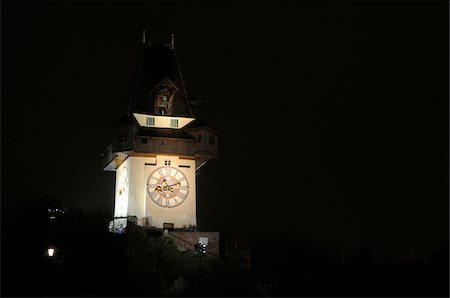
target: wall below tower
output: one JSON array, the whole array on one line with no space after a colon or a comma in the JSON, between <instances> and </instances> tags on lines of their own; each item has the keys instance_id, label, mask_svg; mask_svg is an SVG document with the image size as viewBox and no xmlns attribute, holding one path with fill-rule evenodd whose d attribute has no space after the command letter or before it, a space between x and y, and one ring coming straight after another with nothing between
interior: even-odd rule
<instances>
[{"instance_id":1,"label":"wall below tower","mask_svg":"<svg viewBox=\"0 0 450 298\"><path fill-rule=\"evenodd\" d=\"M220 256L220 249L219 251L220 243L220 232L201 232L179 231L170 231L169 234L178 246L188 250L194 250L194 245L198 243L200 237L204 237L208 238L208 242L207 251L211 254L218 257Z\"/></svg>"}]
</instances>

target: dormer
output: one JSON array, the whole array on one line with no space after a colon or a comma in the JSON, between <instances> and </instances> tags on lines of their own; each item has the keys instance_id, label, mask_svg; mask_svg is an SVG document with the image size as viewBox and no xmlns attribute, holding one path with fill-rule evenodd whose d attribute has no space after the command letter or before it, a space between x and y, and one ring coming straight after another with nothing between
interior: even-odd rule
<instances>
[{"instance_id":1,"label":"dormer","mask_svg":"<svg viewBox=\"0 0 450 298\"><path fill-rule=\"evenodd\" d=\"M154 100L154 113L158 115L171 115L172 111L174 95L179 89L166 77L152 89L151 94Z\"/></svg>"}]
</instances>

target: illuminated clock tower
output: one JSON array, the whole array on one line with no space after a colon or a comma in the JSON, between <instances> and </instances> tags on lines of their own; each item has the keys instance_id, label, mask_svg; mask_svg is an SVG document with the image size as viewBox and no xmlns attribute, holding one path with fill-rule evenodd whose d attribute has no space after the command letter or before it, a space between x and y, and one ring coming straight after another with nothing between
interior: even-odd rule
<instances>
[{"instance_id":1,"label":"illuminated clock tower","mask_svg":"<svg viewBox=\"0 0 450 298\"><path fill-rule=\"evenodd\" d=\"M196 102L192 100L187 92L174 46L173 37L171 44L154 44L144 41L139 57L135 79L125 115L113 124L113 136L112 143L103 154L104 171L116 171L114 218L136 216L138 225L157 228L169 227L178 228L191 228L197 226L196 203L196 171L210 159L217 157L218 133L203 122L195 118L193 111Z\"/></svg>"}]
</instances>

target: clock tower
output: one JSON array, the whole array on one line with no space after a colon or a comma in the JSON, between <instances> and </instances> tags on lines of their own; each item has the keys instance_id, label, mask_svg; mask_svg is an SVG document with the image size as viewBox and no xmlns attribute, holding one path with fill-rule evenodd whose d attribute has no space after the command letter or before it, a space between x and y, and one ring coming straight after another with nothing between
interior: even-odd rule
<instances>
[{"instance_id":1,"label":"clock tower","mask_svg":"<svg viewBox=\"0 0 450 298\"><path fill-rule=\"evenodd\" d=\"M138 60L137 69L126 113L113 124L112 144L103 152L103 170L116 172L114 218L136 217L138 225L156 228L170 227L175 228L197 228L196 199L196 172L210 159L217 158L218 134L215 130L196 118L193 112L197 102L188 95L174 46L172 37L172 45L143 42Z\"/></svg>"}]
</instances>

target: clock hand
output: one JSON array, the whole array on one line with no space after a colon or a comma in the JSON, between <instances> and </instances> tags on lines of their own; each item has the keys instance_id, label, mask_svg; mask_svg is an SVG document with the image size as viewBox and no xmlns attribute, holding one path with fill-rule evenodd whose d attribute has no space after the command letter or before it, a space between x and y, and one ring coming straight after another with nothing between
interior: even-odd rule
<instances>
[{"instance_id":1,"label":"clock hand","mask_svg":"<svg viewBox=\"0 0 450 298\"><path fill-rule=\"evenodd\" d=\"M168 191L173 192L173 186L178 185L178 186L182 183L178 182L174 183L175 184L168 185L166 179L163 179L162 183L165 185L158 185L155 189L155 191L160 192L164 191Z\"/></svg>"},{"instance_id":2,"label":"clock hand","mask_svg":"<svg viewBox=\"0 0 450 298\"><path fill-rule=\"evenodd\" d=\"M176 182L176 183L169 185L167 186L171 187L176 185L179 186L180 186L181 183L180 182Z\"/></svg>"},{"instance_id":3,"label":"clock hand","mask_svg":"<svg viewBox=\"0 0 450 298\"><path fill-rule=\"evenodd\" d=\"M173 187L173 186L178 185L176 186L180 186L181 183L180 182L176 182L176 183L169 185L166 186L168 187L170 192L174 192Z\"/></svg>"},{"instance_id":4,"label":"clock hand","mask_svg":"<svg viewBox=\"0 0 450 298\"><path fill-rule=\"evenodd\" d=\"M166 185L161 186L163 187L161 188L165 191L169 191L167 190L172 191L174 190L171 189L171 185L169 185L167 184L167 180L165 179L164 178L162 182Z\"/></svg>"}]
</instances>

